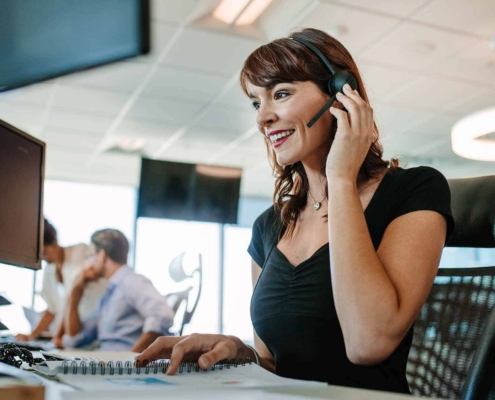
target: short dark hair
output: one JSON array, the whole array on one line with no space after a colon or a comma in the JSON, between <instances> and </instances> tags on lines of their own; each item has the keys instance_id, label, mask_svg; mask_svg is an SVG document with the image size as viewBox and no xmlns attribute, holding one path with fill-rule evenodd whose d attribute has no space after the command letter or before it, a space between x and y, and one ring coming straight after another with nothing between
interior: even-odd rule
<instances>
[{"instance_id":1,"label":"short dark hair","mask_svg":"<svg viewBox=\"0 0 495 400\"><path fill-rule=\"evenodd\" d=\"M91 238L91 242L95 247L96 252L103 250L109 258L115 262L125 264L127 263L127 258L129 250L129 244L127 239L122 232L114 229L105 229L94 232Z\"/></svg>"},{"instance_id":2,"label":"short dark hair","mask_svg":"<svg viewBox=\"0 0 495 400\"><path fill-rule=\"evenodd\" d=\"M44 231L43 244L46 245L53 245L57 238L57 233L55 229L51 223L45 218L44 221Z\"/></svg>"}]
</instances>

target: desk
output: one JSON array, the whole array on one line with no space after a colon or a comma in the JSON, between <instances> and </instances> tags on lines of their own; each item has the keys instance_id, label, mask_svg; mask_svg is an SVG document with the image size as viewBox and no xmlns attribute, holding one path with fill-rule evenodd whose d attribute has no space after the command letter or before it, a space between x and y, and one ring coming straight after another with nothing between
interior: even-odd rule
<instances>
[{"instance_id":1,"label":"desk","mask_svg":"<svg viewBox=\"0 0 495 400\"><path fill-rule=\"evenodd\" d=\"M385 392L328 385L329 386L306 388L274 388L259 390L255 389L246 389L246 398L268 398L271 394L285 397L289 400L298 400L303 398L310 399L356 400L412 400L414 396ZM77 391L70 386L40 377L44 382L46 389L45 400L64 400L63 392L72 392L70 396L70 400L95 400L95 396L89 392ZM98 400L115 400L123 397L127 398L129 392L121 389L115 391L107 392L103 395L101 391L98 391ZM139 399L146 399L148 396L150 399L161 398L167 393L167 389L157 389L151 388L139 392ZM166 400L184 399L184 395L181 388L171 388L166 396ZM232 389L225 389L225 393L229 393L227 397L234 399L239 397L239 392ZM204 390L197 388L197 398L202 400L208 398L207 394ZM220 400L218 394L222 389L213 390L212 398ZM426 400L429 398L422 398L422 400Z\"/></svg>"},{"instance_id":2,"label":"desk","mask_svg":"<svg viewBox=\"0 0 495 400\"><path fill-rule=\"evenodd\" d=\"M233 398L244 399L279 399L286 398L290 400L316 399L351 400L412 400L414 396L379 391L360 389L330 385L318 387L283 387L260 389L249 389L217 388L213 389L195 388L186 390L182 387L148 388L134 392L141 398L153 400L158 399L163 399L165 393L167 400L180 399L207 399L220 400ZM45 387L45 400L82 400L101 400L118 400L128 398L136 399L136 396L129 396L129 390L121 389L109 391L100 391L94 392L76 390L72 387L44 377L36 373L16 370L24 376L18 376L35 384L42 383ZM187 392L188 396L183 395Z\"/></svg>"}]
</instances>

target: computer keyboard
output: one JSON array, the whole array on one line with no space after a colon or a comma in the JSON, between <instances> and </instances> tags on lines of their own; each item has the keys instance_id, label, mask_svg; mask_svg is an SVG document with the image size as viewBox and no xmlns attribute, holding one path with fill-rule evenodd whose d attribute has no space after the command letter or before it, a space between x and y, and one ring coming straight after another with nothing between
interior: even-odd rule
<instances>
[{"instance_id":1,"label":"computer keyboard","mask_svg":"<svg viewBox=\"0 0 495 400\"><path fill-rule=\"evenodd\" d=\"M0 337L0 344L8 343L12 343L18 346L26 349L31 351L50 350L54 348L54 344L50 341L46 340L40 340L20 341L16 341L15 337L6 336L8 337Z\"/></svg>"}]
</instances>

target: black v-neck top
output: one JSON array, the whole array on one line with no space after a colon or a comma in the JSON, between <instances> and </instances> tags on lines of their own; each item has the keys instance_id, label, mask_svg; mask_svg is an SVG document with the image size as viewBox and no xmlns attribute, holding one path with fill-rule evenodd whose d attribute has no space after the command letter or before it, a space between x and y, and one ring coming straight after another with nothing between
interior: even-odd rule
<instances>
[{"instance_id":1,"label":"black v-neck top","mask_svg":"<svg viewBox=\"0 0 495 400\"><path fill-rule=\"evenodd\" d=\"M252 297L251 306L251 317L255 331L274 356L277 374L286 377L327 382L331 384L406 393L410 393L406 377L406 363L412 340L413 328L411 328L394 352L384 361L372 366L362 366L351 363L346 355L344 340L335 307L331 283L329 247L327 243L317 250L312 256L295 267L290 264L285 256L276 246L280 229L280 214L271 207L258 217L254 224L252 238L248 251L256 263L263 268ZM451 211L449 186L444 176L438 171L428 166L407 169L397 168L388 172L380 183L364 213L375 251L379 246L386 228L391 221L404 214L419 210L433 210L445 216L448 226L447 241L453 231L454 225Z\"/></svg>"}]
</instances>

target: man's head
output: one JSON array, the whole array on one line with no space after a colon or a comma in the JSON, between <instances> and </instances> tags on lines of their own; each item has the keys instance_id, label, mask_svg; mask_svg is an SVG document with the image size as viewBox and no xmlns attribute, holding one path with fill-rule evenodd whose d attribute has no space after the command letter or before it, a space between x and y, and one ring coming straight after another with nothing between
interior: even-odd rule
<instances>
[{"instance_id":1,"label":"man's head","mask_svg":"<svg viewBox=\"0 0 495 400\"><path fill-rule=\"evenodd\" d=\"M57 239L57 233L55 229L51 223L46 219L44 219L44 229L43 252L43 259L50 264L56 262L59 257L59 247Z\"/></svg>"},{"instance_id":2,"label":"man's head","mask_svg":"<svg viewBox=\"0 0 495 400\"><path fill-rule=\"evenodd\" d=\"M110 266L120 266L127 263L127 257L129 249L129 245L128 241L121 231L113 229L104 229L95 232L91 237L91 243L94 254L93 267L99 276L105 275L105 270Z\"/></svg>"}]
</instances>

